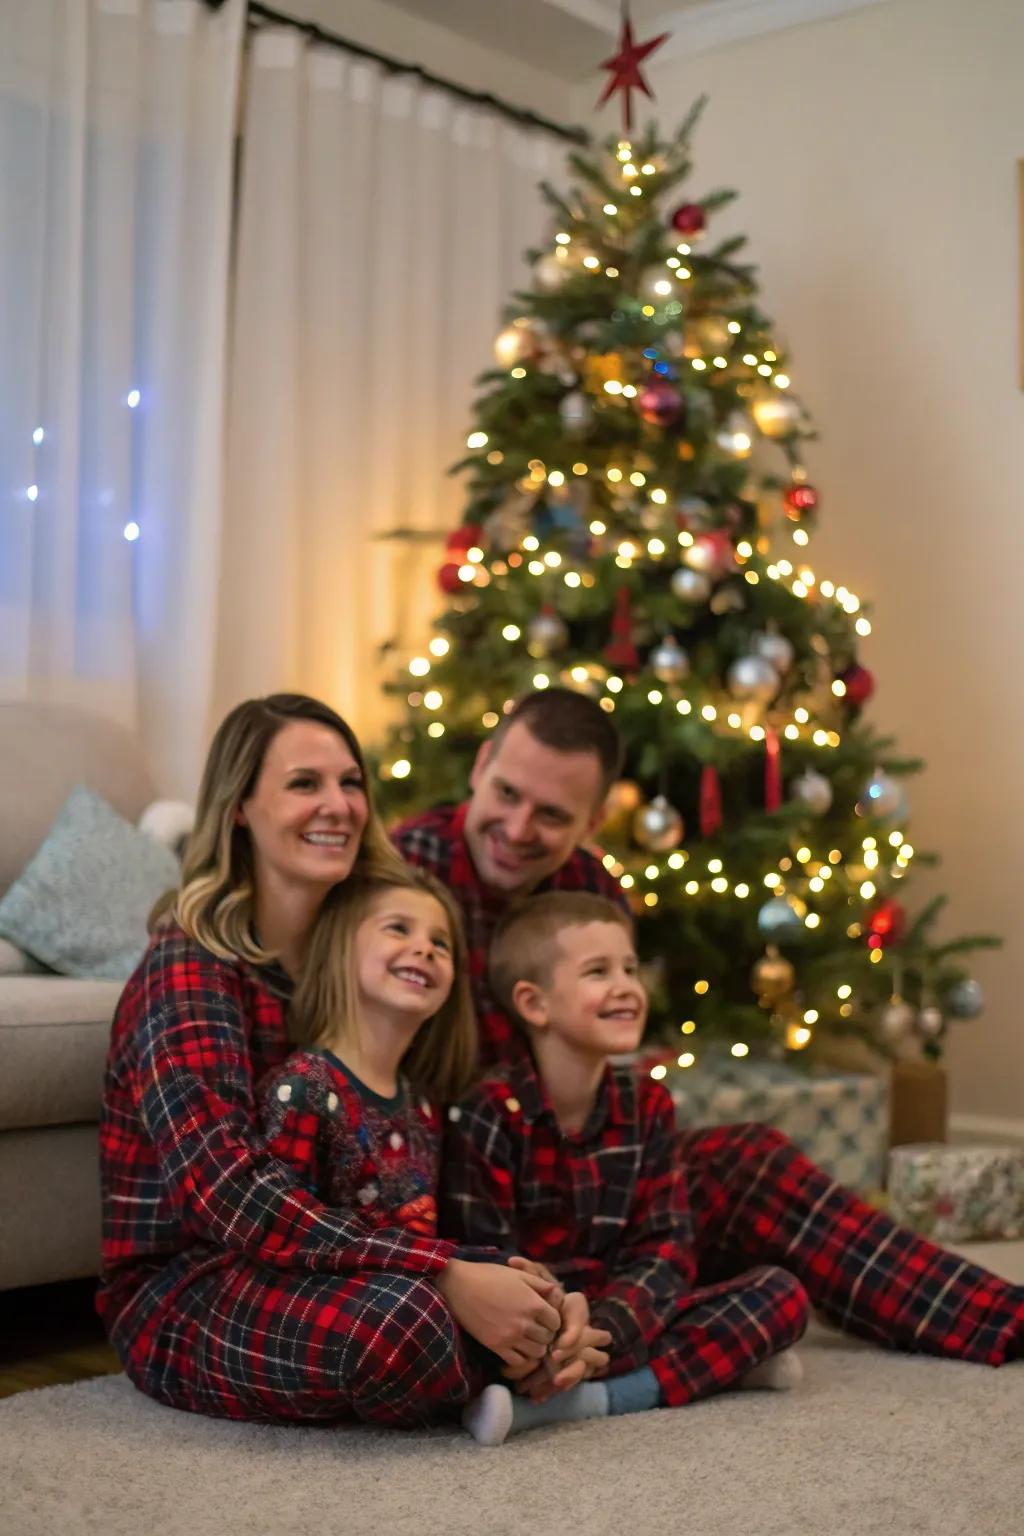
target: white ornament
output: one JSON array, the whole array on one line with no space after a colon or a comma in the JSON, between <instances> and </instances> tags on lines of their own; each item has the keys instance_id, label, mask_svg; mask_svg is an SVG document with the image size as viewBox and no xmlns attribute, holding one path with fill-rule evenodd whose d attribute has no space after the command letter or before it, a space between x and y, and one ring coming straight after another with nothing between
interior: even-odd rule
<instances>
[{"instance_id":1,"label":"white ornament","mask_svg":"<svg viewBox=\"0 0 1024 1536\"><path fill-rule=\"evenodd\" d=\"M559 406L559 414L567 433L576 436L585 434L593 419L593 408L588 398L582 391L574 390L563 398Z\"/></svg>"},{"instance_id":2,"label":"white ornament","mask_svg":"<svg viewBox=\"0 0 1024 1536\"><path fill-rule=\"evenodd\" d=\"M655 647L649 658L652 669L659 681L668 684L680 681L689 674L690 666L689 658L674 636L669 634Z\"/></svg>"},{"instance_id":3,"label":"white ornament","mask_svg":"<svg viewBox=\"0 0 1024 1536\"><path fill-rule=\"evenodd\" d=\"M730 665L727 676L728 687L733 697L743 700L755 700L759 702L767 702L775 696L779 686L779 679L774 667L760 656L750 655L739 658Z\"/></svg>"},{"instance_id":4,"label":"white ornament","mask_svg":"<svg viewBox=\"0 0 1024 1536\"><path fill-rule=\"evenodd\" d=\"M753 652L769 662L773 667L780 678L791 668L794 657L794 647L786 637L773 630L754 636L752 648Z\"/></svg>"},{"instance_id":5,"label":"white ornament","mask_svg":"<svg viewBox=\"0 0 1024 1536\"><path fill-rule=\"evenodd\" d=\"M809 768L791 784L791 797L802 802L816 815L825 815L831 807L833 800L833 792L831 784L827 778L815 770Z\"/></svg>"},{"instance_id":6,"label":"white ornament","mask_svg":"<svg viewBox=\"0 0 1024 1536\"><path fill-rule=\"evenodd\" d=\"M701 603L706 601L711 591L711 583L707 576L701 572L682 566L673 573L670 582L671 589L675 597L683 603Z\"/></svg>"}]
</instances>

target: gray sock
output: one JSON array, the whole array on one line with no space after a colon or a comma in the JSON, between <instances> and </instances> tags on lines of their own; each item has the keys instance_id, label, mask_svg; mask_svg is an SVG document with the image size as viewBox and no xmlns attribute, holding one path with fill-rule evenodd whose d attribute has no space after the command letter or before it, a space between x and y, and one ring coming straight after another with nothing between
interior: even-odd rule
<instances>
[{"instance_id":1,"label":"gray sock","mask_svg":"<svg viewBox=\"0 0 1024 1536\"><path fill-rule=\"evenodd\" d=\"M608 1380L606 1384L608 1395L608 1412L612 1416L647 1411L661 1405L661 1391L656 1375L650 1367L641 1367L628 1374Z\"/></svg>"},{"instance_id":2,"label":"gray sock","mask_svg":"<svg viewBox=\"0 0 1024 1536\"><path fill-rule=\"evenodd\" d=\"M586 1381L573 1388L553 1395L545 1403L535 1403L525 1397L512 1394L512 1423L510 1434L555 1423L607 1416L609 1412L609 1397L607 1384L601 1381Z\"/></svg>"}]
</instances>

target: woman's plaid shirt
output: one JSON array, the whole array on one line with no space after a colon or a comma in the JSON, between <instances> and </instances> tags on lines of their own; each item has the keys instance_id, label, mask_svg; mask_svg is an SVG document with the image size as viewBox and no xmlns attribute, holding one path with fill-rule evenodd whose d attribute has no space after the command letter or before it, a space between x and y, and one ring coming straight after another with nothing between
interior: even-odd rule
<instances>
[{"instance_id":1,"label":"woman's plaid shirt","mask_svg":"<svg viewBox=\"0 0 1024 1536\"><path fill-rule=\"evenodd\" d=\"M507 897L486 889L476 873L463 832L469 801L456 806L444 804L403 823L391 832L392 840L407 862L433 873L452 892L462 912L470 959L470 977L479 1031L481 1066L500 1070L508 1063L530 1058L525 1039L490 993L487 971L489 950L496 924L509 903ZM620 884L608 874L597 857L578 847L555 873L537 887L537 893L550 890L590 892L608 897L619 905L626 905Z\"/></svg>"},{"instance_id":2,"label":"woman's plaid shirt","mask_svg":"<svg viewBox=\"0 0 1024 1536\"><path fill-rule=\"evenodd\" d=\"M593 1325L610 1330L616 1374L645 1362L652 1347L678 1312L680 1299L695 1283L692 1221L671 1100L666 1090L648 1077L608 1067L590 1118L579 1135L562 1133L533 1063L525 1060L478 1085L449 1113L443 1157L440 1209L441 1232L463 1242L490 1245L543 1262L570 1288L587 1293Z\"/></svg>"},{"instance_id":3,"label":"woman's plaid shirt","mask_svg":"<svg viewBox=\"0 0 1024 1536\"><path fill-rule=\"evenodd\" d=\"M267 1151L257 1125L254 1083L289 1054L285 1020L289 989L284 971L218 959L171 924L157 933L125 989L117 1009L107 1063L100 1137L103 1217L101 1311L108 1320L143 1281L161 1270L187 1276L189 1255L207 1268L215 1254L241 1255L270 1270L305 1270L341 1274L395 1270L426 1277L442 1271L456 1245L394 1226L374 1230L349 1211L326 1206L305 1188L297 1173Z\"/></svg>"}]
</instances>

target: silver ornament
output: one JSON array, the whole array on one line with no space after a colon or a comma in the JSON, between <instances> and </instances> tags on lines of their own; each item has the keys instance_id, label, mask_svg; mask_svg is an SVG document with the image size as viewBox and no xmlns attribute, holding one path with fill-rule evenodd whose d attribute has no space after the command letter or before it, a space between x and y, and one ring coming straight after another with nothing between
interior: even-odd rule
<instances>
[{"instance_id":1,"label":"silver ornament","mask_svg":"<svg viewBox=\"0 0 1024 1536\"><path fill-rule=\"evenodd\" d=\"M942 1035L945 1025L945 1021L941 1010L933 1004L922 1008L917 1015L916 1024L917 1030L925 1039L934 1040Z\"/></svg>"},{"instance_id":2,"label":"silver ornament","mask_svg":"<svg viewBox=\"0 0 1024 1536\"><path fill-rule=\"evenodd\" d=\"M716 589L711 598L710 605L711 611L717 616L721 616L733 611L744 611L746 604L742 589L735 583L725 583Z\"/></svg>"},{"instance_id":3,"label":"silver ornament","mask_svg":"<svg viewBox=\"0 0 1024 1536\"><path fill-rule=\"evenodd\" d=\"M974 978L967 978L954 985L946 995L946 1003L949 1013L954 1017L960 1019L973 1019L980 1015L984 1007L984 994L981 986Z\"/></svg>"},{"instance_id":4,"label":"silver ornament","mask_svg":"<svg viewBox=\"0 0 1024 1536\"><path fill-rule=\"evenodd\" d=\"M649 658L652 669L659 681L668 684L683 680L690 672L690 663L687 654L673 635L669 634L655 647Z\"/></svg>"},{"instance_id":5,"label":"silver ornament","mask_svg":"<svg viewBox=\"0 0 1024 1536\"><path fill-rule=\"evenodd\" d=\"M725 424L716 434L716 443L723 451L736 458L741 459L748 457L752 449L754 429L752 421L743 412L734 412L729 417Z\"/></svg>"},{"instance_id":6,"label":"silver ornament","mask_svg":"<svg viewBox=\"0 0 1024 1536\"><path fill-rule=\"evenodd\" d=\"M698 496L691 496L683 499L677 504L676 511L684 519L687 524L699 528L707 527L712 517L712 509L708 502Z\"/></svg>"},{"instance_id":7,"label":"silver ornament","mask_svg":"<svg viewBox=\"0 0 1024 1536\"><path fill-rule=\"evenodd\" d=\"M589 399L582 391L574 390L563 398L559 406L559 413L566 432L574 437L585 433L593 420L593 408Z\"/></svg>"},{"instance_id":8,"label":"silver ornament","mask_svg":"<svg viewBox=\"0 0 1024 1536\"><path fill-rule=\"evenodd\" d=\"M816 815L825 815L831 807L833 799L833 791L830 781L815 770L809 768L792 783L790 791L791 798L801 801Z\"/></svg>"},{"instance_id":9,"label":"silver ornament","mask_svg":"<svg viewBox=\"0 0 1024 1536\"><path fill-rule=\"evenodd\" d=\"M673 594L679 601L692 604L705 602L711 591L711 584L707 576L686 566L681 566L672 575L670 584Z\"/></svg>"},{"instance_id":10,"label":"silver ornament","mask_svg":"<svg viewBox=\"0 0 1024 1536\"><path fill-rule=\"evenodd\" d=\"M775 896L768 901L758 910L757 921L759 931L766 939L775 942L783 942L787 939L802 935L804 926L800 911L793 898L786 896Z\"/></svg>"},{"instance_id":11,"label":"silver ornament","mask_svg":"<svg viewBox=\"0 0 1024 1536\"><path fill-rule=\"evenodd\" d=\"M779 679L774 667L760 656L751 655L738 658L728 669L727 680L730 693L737 699L767 702L775 696L779 686Z\"/></svg>"},{"instance_id":12,"label":"silver ornament","mask_svg":"<svg viewBox=\"0 0 1024 1536\"><path fill-rule=\"evenodd\" d=\"M632 831L635 842L644 849L653 852L666 852L676 847L683 836L683 819L664 795L658 795L645 805L640 807L633 818Z\"/></svg>"},{"instance_id":13,"label":"silver ornament","mask_svg":"<svg viewBox=\"0 0 1024 1536\"><path fill-rule=\"evenodd\" d=\"M718 563L718 558L714 545L705 539L697 539L694 543L684 548L681 557L685 565L691 569L706 575L713 575Z\"/></svg>"},{"instance_id":14,"label":"silver ornament","mask_svg":"<svg viewBox=\"0 0 1024 1536\"><path fill-rule=\"evenodd\" d=\"M531 656L538 658L546 657L563 648L569 639L567 627L560 617L552 611L543 611L529 622L527 630L527 648Z\"/></svg>"},{"instance_id":15,"label":"silver ornament","mask_svg":"<svg viewBox=\"0 0 1024 1536\"><path fill-rule=\"evenodd\" d=\"M784 636L771 630L753 637L753 652L769 662L780 678L791 668L794 657L794 649L790 641Z\"/></svg>"},{"instance_id":16,"label":"silver ornament","mask_svg":"<svg viewBox=\"0 0 1024 1536\"><path fill-rule=\"evenodd\" d=\"M906 801L901 786L880 769L876 769L857 804L858 814L873 816L880 819L903 819L906 814Z\"/></svg>"},{"instance_id":17,"label":"silver ornament","mask_svg":"<svg viewBox=\"0 0 1024 1536\"><path fill-rule=\"evenodd\" d=\"M916 1021L916 1013L913 1007L895 995L878 1013L875 1020L878 1031L884 1040L894 1047L905 1041L913 1029Z\"/></svg>"}]
</instances>

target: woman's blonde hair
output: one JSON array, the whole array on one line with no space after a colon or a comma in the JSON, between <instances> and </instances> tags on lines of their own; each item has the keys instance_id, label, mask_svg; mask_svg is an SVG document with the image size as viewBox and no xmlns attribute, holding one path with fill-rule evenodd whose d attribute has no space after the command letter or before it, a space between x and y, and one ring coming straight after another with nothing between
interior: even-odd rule
<instances>
[{"instance_id":1,"label":"woman's blonde hair","mask_svg":"<svg viewBox=\"0 0 1024 1536\"><path fill-rule=\"evenodd\" d=\"M374 810L362 752L351 728L335 711L321 702L302 694L277 694L240 703L224 718L211 743L198 796L196 818L183 859L181 885L160 899L150 915L150 928L169 916L192 938L223 960L241 959L263 965L276 958L260 944L253 925L254 869L250 831L236 821L239 807L254 792L270 743L287 724L297 721L323 725L343 739L363 775L369 810L351 878L401 868L401 863Z\"/></svg>"},{"instance_id":2,"label":"woman's blonde hair","mask_svg":"<svg viewBox=\"0 0 1024 1536\"><path fill-rule=\"evenodd\" d=\"M312 937L289 1015L289 1033L295 1044L319 1045L329 1038L344 1041L356 1027L357 1013L355 943L357 931L380 897L395 888L425 892L436 900L446 917L452 945L453 984L445 1003L420 1027L401 1064L401 1070L416 1087L443 1102L457 1098L471 1082L477 1059L477 1032L469 981L468 953L460 912L450 892L429 873L401 863L384 874L354 876L331 891Z\"/></svg>"}]
</instances>

